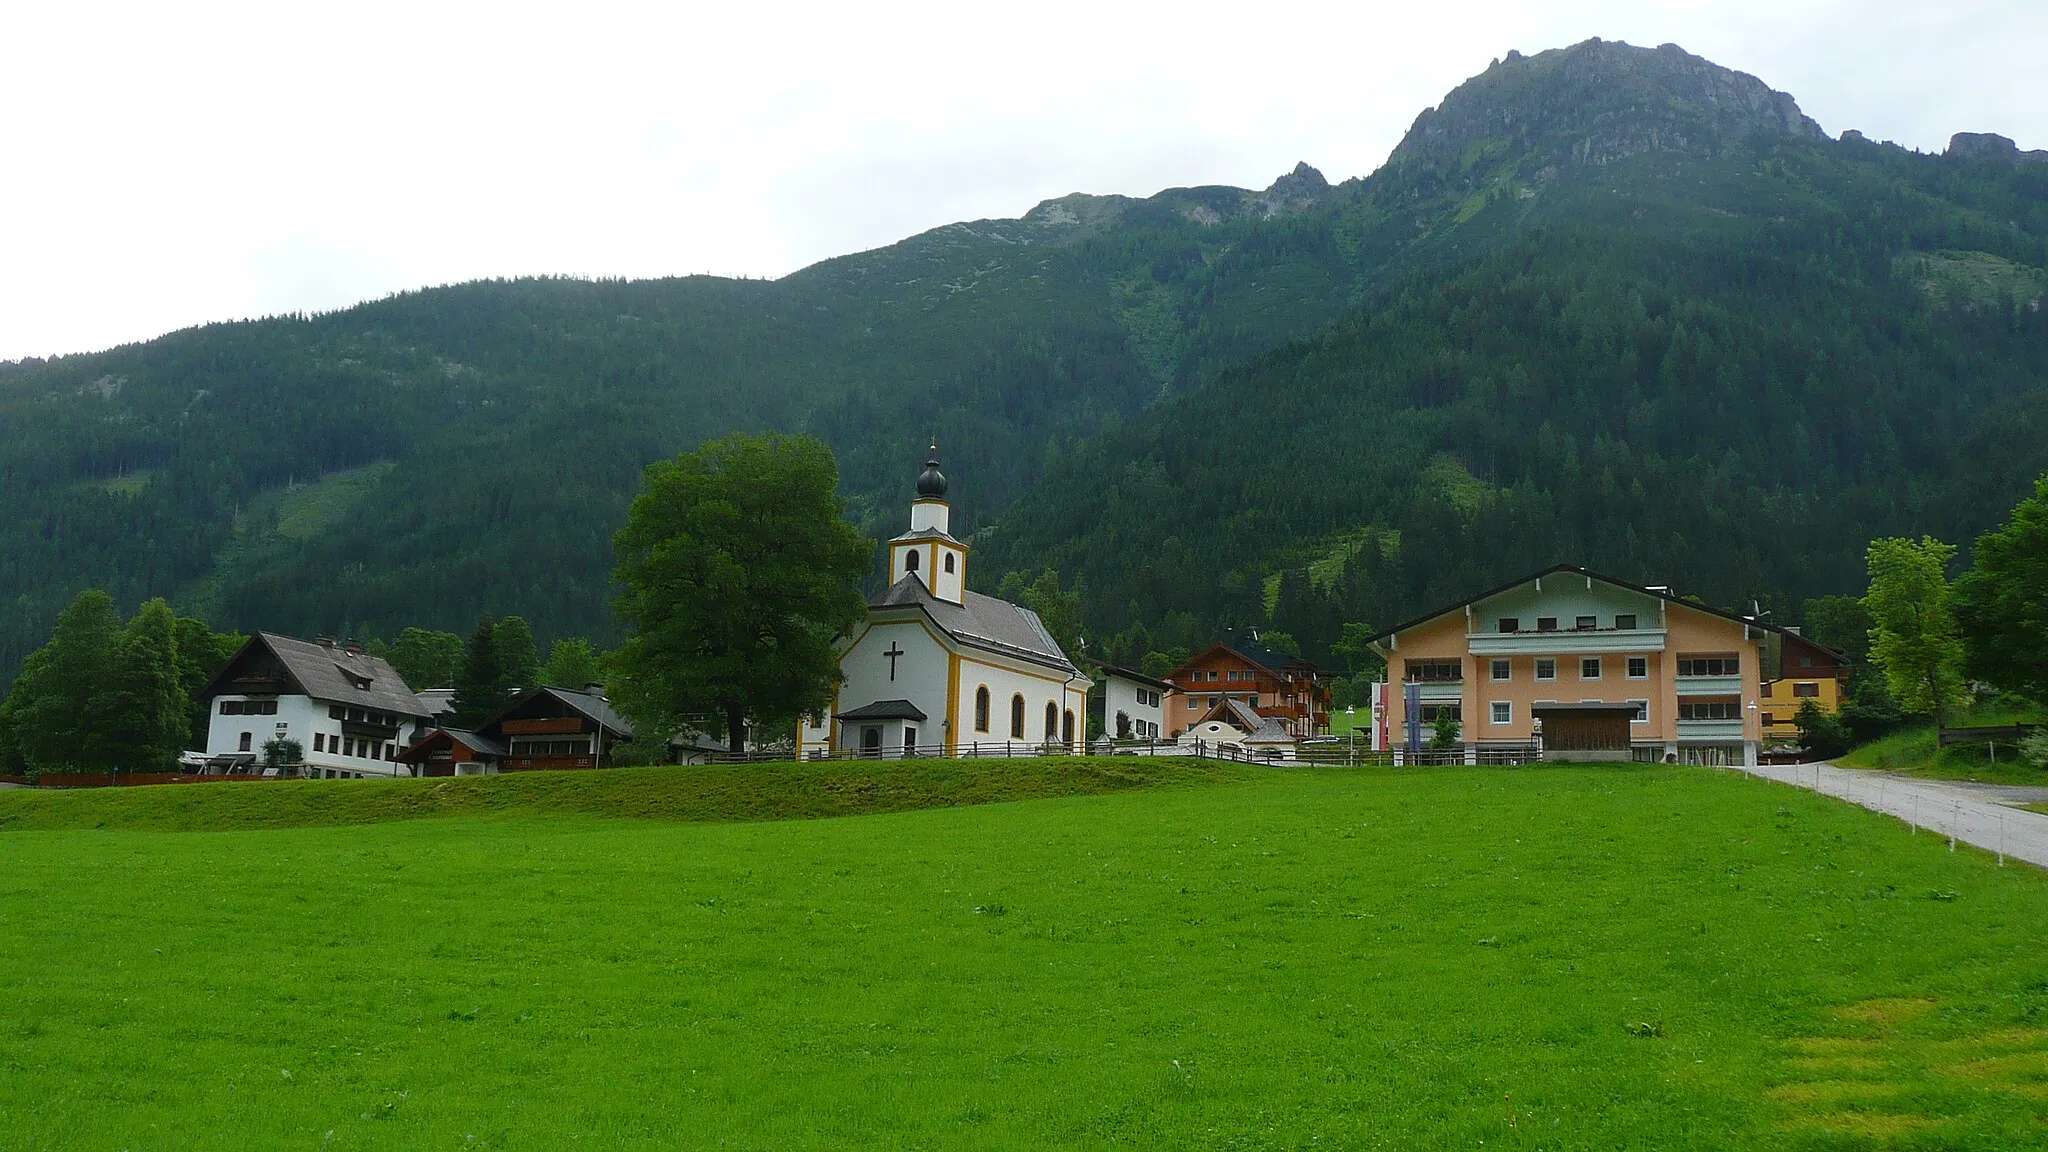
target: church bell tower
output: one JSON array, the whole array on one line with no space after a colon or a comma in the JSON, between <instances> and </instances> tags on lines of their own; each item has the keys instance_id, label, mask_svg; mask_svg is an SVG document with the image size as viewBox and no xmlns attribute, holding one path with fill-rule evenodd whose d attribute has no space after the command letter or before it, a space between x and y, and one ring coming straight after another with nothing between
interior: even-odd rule
<instances>
[{"instance_id":1,"label":"church bell tower","mask_svg":"<svg viewBox=\"0 0 2048 1152\"><path fill-rule=\"evenodd\" d=\"M935 443L922 473L917 477L911 510L909 531L890 540L890 582L892 586L907 576L919 578L935 599L964 605L967 546L950 535L950 505L947 500L948 480L940 470Z\"/></svg>"}]
</instances>

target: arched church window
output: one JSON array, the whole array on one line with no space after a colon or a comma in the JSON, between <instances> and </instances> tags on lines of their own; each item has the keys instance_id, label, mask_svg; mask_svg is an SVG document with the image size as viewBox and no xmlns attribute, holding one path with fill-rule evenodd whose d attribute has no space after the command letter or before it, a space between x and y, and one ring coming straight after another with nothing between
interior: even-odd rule
<instances>
[{"instance_id":1,"label":"arched church window","mask_svg":"<svg viewBox=\"0 0 2048 1152\"><path fill-rule=\"evenodd\" d=\"M1017 739L1022 739L1025 735L1025 702L1021 694L1015 694L1011 706L1011 737Z\"/></svg>"},{"instance_id":2,"label":"arched church window","mask_svg":"<svg viewBox=\"0 0 2048 1152\"><path fill-rule=\"evenodd\" d=\"M906 572L915 572L919 570L920 560L920 553L914 550L907 552L905 559L905 568Z\"/></svg>"},{"instance_id":3,"label":"arched church window","mask_svg":"<svg viewBox=\"0 0 2048 1152\"><path fill-rule=\"evenodd\" d=\"M1066 710L1063 715L1062 724L1062 742L1071 749L1075 736L1075 713L1071 710Z\"/></svg>"},{"instance_id":4,"label":"arched church window","mask_svg":"<svg viewBox=\"0 0 2048 1152\"><path fill-rule=\"evenodd\" d=\"M1045 707L1044 718L1044 740L1050 742L1056 738L1058 723L1058 708L1054 702L1048 701Z\"/></svg>"},{"instance_id":5,"label":"arched church window","mask_svg":"<svg viewBox=\"0 0 2048 1152\"><path fill-rule=\"evenodd\" d=\"M974 710L974 725L976 731L984 732L989 731L991 699L989 689L984 685L977 688Z\"/></svg>"},{"instance_id":6,"label":"arched church window","mask_svg":"<svg viewBox=\"0 0 2048 1152\"><path fill-rule=\"evenodd\" d=\"M943 564L944 572L948 574L955 573L955 555L949 552L944 555Z\"/></svg>"}]
</instances>

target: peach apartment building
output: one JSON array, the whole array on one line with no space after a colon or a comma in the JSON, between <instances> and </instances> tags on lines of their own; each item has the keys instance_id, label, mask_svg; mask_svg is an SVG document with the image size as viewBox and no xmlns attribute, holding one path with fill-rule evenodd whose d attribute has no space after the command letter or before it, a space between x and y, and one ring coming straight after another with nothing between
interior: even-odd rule
<instances>
[{"instance_id":1,"label":"peach apartment building","mask_svg":"<svg viewBox=\"0 0 2048 1152\"><path fill-rule=\"evenodd\" d=\"M1437 715L1447 708L1460 725L1460 745L1467 761L1482 759L1488 750L1565 759L1640 759L1712 764L1756 764L1761 736L1759 641L1779 628L1675 598L1667 588L1641 586L1562 564L1410 621L1376 637L1372 646L1386 659L1393 690L1387 693L1386 724L1392 747L1414 749L1428 744Z\"/></svg>"}]
</instances>

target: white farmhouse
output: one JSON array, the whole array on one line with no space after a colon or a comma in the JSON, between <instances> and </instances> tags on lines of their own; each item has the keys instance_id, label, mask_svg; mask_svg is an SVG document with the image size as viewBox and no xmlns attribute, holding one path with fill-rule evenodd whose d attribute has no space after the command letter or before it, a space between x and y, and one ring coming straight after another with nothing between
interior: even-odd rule
<instances>
[{"instance_id":1,"label":"white farmhouse","mask_svg":"<svg viewBox=\"0 0 2048 1152\"><path fill-rule=\"evenodd\" d=\"M1090 679L1071 662L1034 611L966 589L968 545L951 536L947 481L933 457L917 480L909 531L890 541L890 587L871 602L866 621L841 642L841 683L829 716L812 717L799 724L799 757L840 751L898 758L920 748L923 755L999 755L1082 750Z\"/></svg>"},{"instance_id":2,"label":"white farmhouse","mask_svg":"<svg viewBox=\"0 0 2048 1152\"><path fill-rule=\"evenodd\" d=\"M256 768L268 740L279 739L299 742L307 775L334 778L380 777L410 774L395 757L431 723L431 713L386 661L351 645L337 645L329 639L311 642L260 632L251 638L202 692L210 710L205 769L210 772L245 772Z\"/></svg>"},{"instance_id":3,"label":"white farmhouse","mask_svg":"<svg viewBox=\"0 0 2048 1152\"><path fill-rule=\"evenodd\" d=\"M1167 715L1166 701L1175 691L1173 684L1129 669L1105 664L1101 670L1103 678L1103 733L1114 740L1161 739Z\"/></svg>"}]
</instances>

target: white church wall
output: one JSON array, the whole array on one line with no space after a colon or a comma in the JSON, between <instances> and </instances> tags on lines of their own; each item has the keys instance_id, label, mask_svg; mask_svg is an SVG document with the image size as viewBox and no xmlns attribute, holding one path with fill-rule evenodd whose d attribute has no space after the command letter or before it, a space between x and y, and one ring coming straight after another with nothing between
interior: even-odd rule
<instances>
[{"instance_id":1,"label":"white church wall","mask_svg":"<svg viewBox=\"0 0 2048 1152\"><path fill-rule=\"evenodd\" d=\"M842 657L841 668L846 679L840 690L837 711L841 713L881 700L907 699L928 717L919 727L918 744L935 745L943 741L950 657L944 646L918 621L874 622ZM858 723L843 724L838 746L842 750L859 748ZM893 648L898 651L893 681L888 653Z\"/></svg>"},{"instance_id":2,"label":"white church wall","mask_svg":"<svg viewBox=\"0 0 2048 1152\"><path fill-rule=\"evenodd\" d=\"M1024 744L1034 750L1045 741L1044 716L1046 703L1054 703L1056 716L1063 717L1068 710L1075 712L1075 745L1085 740L1085 681L1077 679L1070 684L1051 669L1029 672L966 648L962 660L959 712L961 730L956 742L964 754L988 753L992 750L977 745ZM991 700L988 731L975 729L976 690L985 684L989 688ZM1020 739L1011 734L1011 699L1020 693L1025 701L1024 734ZM1054 739L1060 738L1056 723Z\"/></svg>"},{"instance_id":3,"label":"white church wall","mask_svg":"<svg viewBox=\"0 0 2048 1152\"><path fill-rule=\"evenodd\" d=\"M962 550L939 543L928 552L926 562L930 567L926 584L937 598L954 603L964 603L966 556ZM946 572L946 566L949 556L953 564L953 572Z\"/></svg>"}]
</instances>

